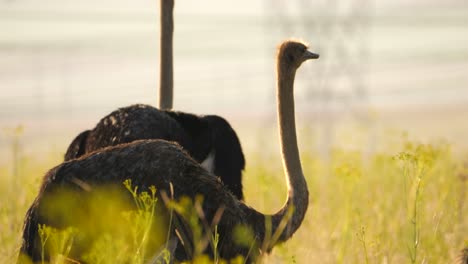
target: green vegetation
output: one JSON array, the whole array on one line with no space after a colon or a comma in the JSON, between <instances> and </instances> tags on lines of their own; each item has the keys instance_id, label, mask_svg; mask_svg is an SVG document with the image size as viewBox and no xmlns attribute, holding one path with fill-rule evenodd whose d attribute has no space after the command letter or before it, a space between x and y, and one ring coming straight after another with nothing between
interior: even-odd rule
<instances>
[{"instance_id":1,"label":"green vegetation","mask_svg":"<svg viewBox=\"0 0 468 264\"><path fill-rule=\"evenodd\" d=\"M403 139L389 150L367 155L364 150L334 149L328 165L307 151L302 154L302 162L309 186L311 203L303 224L291 240L275 248L271 254L263 257L264 263L452 263L459 258L463 247L468 247L468 199L466 190L468 186L468 172L463 159L454 155L449 145L444 143L420 144ZM41 178L47 170L60 163L62 159L61 153L53 153L48 157L41 156L41 162L36 156L24 156L17 146L21 138L18 130L12 138L12 151L13 163L0 169L0 227L0 263L14 263L18 252L24 215L37 193ZM138 209L131 214L123 212L123 229L130 231L118 238L102 235L88 256L88 261L95 263L129 263L141 263L149 233L148 227L154 224L151 216L155 214L155 204L162 203L155 196L156 189L138 190L131 187L131 181L125 185L132 196ZM263 212L273 212L281 206L286 194L283 171L278 157L249 155L248 166L245 171L244 182L247 203ZM216 249L219 235L216 230L211 234L203 234L199 227L200 219L193 218L203 198L198 196L194 201L187 199L172 204L171 208L188 220L200 245L193 245L197 255L206 247ZM57 231L41 225L41 242L52 247L65 258L72 245L76 230ZM248 244L249 230L239 226L239 237L245 237ZM207 257L200 254L195 263L207 263ZM161 264L170 252L162 251ZM230 263L243 263L242 257ZM57 258L56 263L65 261ZM217 257L218 263L225 263ZM275 239L275 234L271 234L271 239Z\"/></svg>"}]
</instances>

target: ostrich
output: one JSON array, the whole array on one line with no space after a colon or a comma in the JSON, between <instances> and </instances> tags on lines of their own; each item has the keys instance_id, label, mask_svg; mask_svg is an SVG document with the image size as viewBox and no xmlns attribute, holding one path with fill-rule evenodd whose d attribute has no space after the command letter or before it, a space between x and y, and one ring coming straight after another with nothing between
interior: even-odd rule
<instances>
[{"instance_id":1,"label":"ostrich","mask_svg":"<svg viewBox=\"0 0 468 264\"><path fill-rule=\"evenodd\" d=\"M172 193L175 201L184 196L193 197L199 194L203 195L202 213L209 224L217 219L217 229L220 236L218 247L218 256L225 259L230 259L240 254L254 260L257 254L270 251L277 243L287 241L300 226L307 210L309 197L307 185L301 165L296 135L293 88L296 71L303 62L310 59L317 59L319 55L309 52L305 44L294 41L285 41L279 47L277 58L277 92L280 145L285 176L288 188L287 201L277 213L270 215L260 213L235 197L224 185L185 152L178 144L162 140L140 140L98 150L83 157L65 162L50 170L45 176L38 195L26 214L21 254L28 256L35 262L41 259L38 234L38 224L44 224L58 228L77 224L73 217L68 217L72 211L87 210L81 201L102 186L121 183L128 178L141 190L145 190L152 186L156 186L159 196L163 193ZM72 190L79 202L73 203L58 215L50 216L40 208L55 208L47 202L55 202L50 197L55 193L65 189ZM234 230L237 225L248 226L253 233L255 250L249 245L238 244L234 240ZM269 234L277 234L276 239L268 241ZM72 251L71 257L79 259L79 255L74 256ZM206 253L213 255L208 248ZM168 216L156 215L163 218ZM220 208L224 209L220 215ZM150 236L158 235L154 233Z\"/></svg>"},{"instance_id":2,"label":"ostrich","mask_svg":"<svg viewBox=\"0 0 468 264\"><path fill-rule=\"evenodd\" d=\"M239 199L243 200L242 181L242 171L246 165L240 142L235 132L224 118L215 115L199 116L192 114L167 110L160 110L148 105L137 104L119 109L102 118L92 130L87 130L81 133L72 141L65 154L65 161L80 157L85 154L103 148L142 139L162 139L177 142L198 162L206 169L219 177L234 195Z\"/></svg>"},{"instance_id":3,"label":"ostrich","mask_svg":"<svg viewBox=\"0 0 468 264\"><path fill-rule=\"evenodd\" d=\"M160 84L159 109L146 105L139 104L118 109L105 117L91 130L85 130L74 139L68 148L65 155L65 161L82 156L86 153L102 148L141 139L163 139L178 142L194 158L208 170L220 178L238 199L243 199L242 184L242 171L245 166L245 160L239 140L235 132L227 121L221 117L213 115L199 116L187 113L171 111L173 103L173 52L172 48L173 38L173 16L174 0L160 0L161 17Z\"/></svg>"}]
</instances>

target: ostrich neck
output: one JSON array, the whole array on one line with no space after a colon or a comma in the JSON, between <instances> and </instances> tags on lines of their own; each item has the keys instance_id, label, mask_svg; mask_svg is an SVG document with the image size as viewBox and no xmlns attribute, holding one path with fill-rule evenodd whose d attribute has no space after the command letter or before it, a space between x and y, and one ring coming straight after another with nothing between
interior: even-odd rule
<instances>
[{"instance_id":1,"label":"ostrich neck","mask_svg":"<svg viewBox=\"0 0 468 264\"><path fill-rule=\"evenodd\" d=\"M279 212L272 216L273 227L277 227L283 218L285 217L290 206L293 206L294 210L289 222L279 239L281 241L287 240L299 227L302 222L308 206L308 191L306 182L302 170L297 142L295 119L294 100L294 80L296 71L279 68L278 71L277 96L281 154L289 192L287 202Z\"/></svg>"},{"instance_id":2,"label":"ostrich neck","mask_svg":"<svg viewBox=\"0 0 468 264\"><path fill-rule=\"evenodd\" d=\"M295 119L294 96L294 82L295 72L287 74L280 74L278 81L278 89L277 93L278 107L278 114L281 152L282 156L284 169L286 174L290 192L294 193L296 189L294 183L304 179L300 159L297 141Z\"/></svg>"},{"instance_id":3,"label":"ostrich neck","mask_svg":"<svg viewBox=\"0 0 468 264\"><path fill-rule=\"evenodd\" d=\"M159 103L159 109L172 109L173 99L173 29L174 26L173 21L173 16L174 0L161 0L161 6L160 10L161 14L161 18L160 55L160 80Z\"/></svg>"}]
</instances>

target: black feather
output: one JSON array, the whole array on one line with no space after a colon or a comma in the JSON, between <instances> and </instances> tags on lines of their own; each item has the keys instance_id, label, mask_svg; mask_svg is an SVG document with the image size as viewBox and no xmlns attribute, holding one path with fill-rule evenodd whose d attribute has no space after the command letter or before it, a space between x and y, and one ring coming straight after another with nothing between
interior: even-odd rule
<instances>
[{"instance_id":1,"label":"black feather","mask_svg":"<svg viewBox=\"0 0 468 264\"><path fill-rule=\"evenodd\" d=\"M177 142L199 163L203 162L211 152L215 154L214 174L220 178L234 195L239 199L243 199L242 184L242 171L245 165L244 157L238 137L227 121L221 117L213 115L203 116L180 112L161 110L148 105L137 104L116 110L100 120L94 129L85 131L78 135L70 145L65 156L65 160L69 160L102 148L143 139L162 139Z\"/></svg>"},{"instance_id":2,"label":"black feather","mask_svg":"<svg viewBox=\"0 0 468 264\"><path fill-rule=\"evenodd\" d=\"M223 235L219 250L220 256L227 259L233 258L238 254L254 257L256 253L251 251L250 246L236 245L233 236L234 227L239 224L248 225L255 231L254 237L261 239L264 235L264 216L242 203L215 177L205 170L182 149L176 144L161 140L141 140L106 148L86 155L80 158L65 162L49 171L45 176L38 195L26 215L23 236L23 243L20 252L34 261L41 261L41 249L37 229L37 224L44 224L51 227L60 228L92 223L99 220L81 222L75 219L75 215L88 211L87 197L100 192L99 186L115 185L123 188L122 182L131 177L133 185L138 187L138 191L145 191L151 186L156 186L159 195L164 192L170 193L172 183L174 199L179 200L182 196L193 197L202 193L204 200L202 207L206 222L211 224L219 208L225 208L218 224L218 232ZM93 232L84 230L80 239L75 239L70 257L80 260L80 255L91 247L91 241L85 239L92 236ZM67 201L65 208L51 214L42 208L55 208L55 193L63 190L72 191L74 202ZM187 258L186 253L176 253L176 259L181 260ZM100 218L108 217L103 212L89 217ZM163 210L155 217L167 217ZM81 182L90 188L84 188L76 182ZM148 251L151 256L151 250L156 250L160 247L155 247ZM205 253L212 254L209 246Z\"/></svg>"},{"instance_id":3,"label":"black feather","mask_svg":"<svg viewBox=\"0 0 468 264\"><path fill-rule=\"evenodd\" d=\"M90 130L86 130L82 132L72 141L65 154L64 159L65 161L79 157L85 154L86 152L86 142L90 132Z\"/></svg>"}]
</instances>

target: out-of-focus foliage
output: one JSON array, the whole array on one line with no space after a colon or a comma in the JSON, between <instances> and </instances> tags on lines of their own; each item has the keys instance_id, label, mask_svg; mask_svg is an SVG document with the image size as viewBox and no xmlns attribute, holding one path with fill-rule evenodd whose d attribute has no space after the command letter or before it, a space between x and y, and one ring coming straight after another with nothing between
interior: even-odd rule
<instances>
[{"instance_id":1,"label":"out-of-focus foliage","mask_svg":"<svg viewBox=\"0 0 468 264\"><path fill-rule=\"evenodd\" d=\"M302 161L310 192L310 205L303 224L291 240L275 248L271 254L262 258L265 263L398 263L450 263L460 258L460 253L467 245L468 221L466 213L468 209L467 197L468 173L463 160L453 154L449 144L422 144L402 139L398 146L393 145L391 151L383 151L369 155L358 149L334 149L329 163L325 163L308 152L302 153ZM62 157L53 153L47 161L37 162L37 157L14 153L16 170L11 166L0 168L0 225L4 227L0 235L0 263L13 263L17 257L24 215L37 192L40 181L46 170L59 163ZM247 203L266 213L272 213L280 207L286 194L283 171L279 162L272 162L276 157L253 157L245 171L244 183ZM128 190L133 196L140 211L134 211L132 215L123 213L122 217L126 230L139 235L129 239L137 249L147 234L148 214L152 215L153 202L158 203L152 191L143 193L127 184ZM204 246L216 248L217 232L206 234L196 228L201 222L197 207L204 197L198 197L193 200L184 199L172 204L172 208L193 223L194 236L199 236L202 243L197 251L201 252ZM118 259L129 247L126 239L103 236L96 242L95 251L88 253L89 261L96 263L118 263ZM55 243L55 248L65 253L74 230L69 230L55 242L49 235L47 243ZM247 244L250 240L248 228L239 227L237 232ZM199 254L194 263L209 263L207 256ZM231 260L231 263L242 263L242 258ZM54 231L44 228L45 236ZM138 259L125 259L137 264ZM226 260L216 259L221 264ZM138 257L132 252L131 257Z\"/></svg>"}]
</instances>

